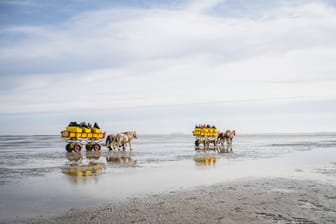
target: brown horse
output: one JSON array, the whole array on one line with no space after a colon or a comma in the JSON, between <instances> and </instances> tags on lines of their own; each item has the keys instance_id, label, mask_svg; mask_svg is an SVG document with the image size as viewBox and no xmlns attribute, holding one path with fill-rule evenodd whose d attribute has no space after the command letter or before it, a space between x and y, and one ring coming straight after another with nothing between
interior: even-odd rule
<instances>
[{"instance_id":1,"label":"brown horse","mask_svg":"<svg viewBox=\"0 0 336 224\"><path fill-rule=\"evenodd\" d=\"M123 145L128 144L129 144L130 150L131 151L132 151L132 147L131 142L133 139L133 138L137 138L136 132L134 131L130 131L126 132L120 133L115 136L116 140L116 143L119 151L119 147L122 145L123 146L123 150L125 150L125 146Z\"/></svg>"},{"instance_id":2,"label":"brown horse","mask_svg":"<svg viewBox=\"0 0 336 224\"><path fill-rule=\"evenodd\" d=\"M217 136L217 140L220 144L224 145L225 143L226 142L231 145L232 144L232 140L233 138L236 134L235 130L227 130L224 132L219 133L218 138Z\"/></svg>"},{"instance_id":3,"label":"brown horse","mask_svg":"<svg viewBox=\"0 0 336 224\"><path fill-rule=\"evenodd\" d=\"M116 135L112 134L110 135L108 135L106 139L106 145L108 146L109 150L116 149L117 143Z\"/></svg>"}]
</instances>

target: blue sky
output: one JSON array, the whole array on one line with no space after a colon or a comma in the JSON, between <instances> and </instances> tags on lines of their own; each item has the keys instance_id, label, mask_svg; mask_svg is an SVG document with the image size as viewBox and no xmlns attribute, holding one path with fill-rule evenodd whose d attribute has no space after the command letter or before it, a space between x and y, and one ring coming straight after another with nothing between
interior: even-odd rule
<instances>
[{"instance_id":1,"label":"blue sky","mask_svg":"<svg viewBox=\"0 0 336 224\"><path fill-rule=\"evenodd\" d=\"M0 123L0 134L57 134L71 121L97 121L109 133L134 129L141 133L190 133L195 123L213 123L220 129L236 129L238 133L301 132L336 132L336 6L335 1L232 1L228 0L122 1L96 1L80 0L66 1L18 0L0 0Z\"/></svg>"}]
</instances>

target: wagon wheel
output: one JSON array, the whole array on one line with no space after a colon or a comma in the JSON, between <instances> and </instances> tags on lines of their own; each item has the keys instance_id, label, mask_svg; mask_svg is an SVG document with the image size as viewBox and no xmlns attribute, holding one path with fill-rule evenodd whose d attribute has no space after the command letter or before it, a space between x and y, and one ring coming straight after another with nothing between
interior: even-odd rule
<instances>
[{"instance_id":1,"label":"wagon wheel","mask_svg":"<svg viewBox=\"0 0 336 224\"><path fill-rule=\"evenodd\" d=\"M92 144L88 144L85 146L87 151L91 151L93 149L93 145Z\"/></svg>"},{"instance_id":2,"label":"wagon wheel","mask_svg":"<svg viewBox=\"0 0 336 224\"><path fill-rule=\"evenodd\" d=\"M208 140L204 140L204 146L209 146L209 141Z\"/></svg>"},{"instance_id":3,"label":"wagon wheel","mask_svg":"<svg viewBox=\"0 0 336 224\"><path fill-rule=\"evenodd\" d=\"M94 150L96 151L100 151L101 150L101 146L100 145L96 143L96 144L93 145Z\"/></svg>"},{"instance_id":4,"label":"wagon wheel","mask_svg":"<svg viewBox=\"0 0 336 224\"><path fill-rule=\"evenodd\" d=\"M195 146L198 147L200 144L199 140L197 139L195 142Z\"/></svg>"},{"instance_id":5,"label":"wagon wheel","mask_svg":"<svg viewBox=\"0 0 336 224\"><path fill-rule=\"evenodd\" d=\"M72 148L70 143L68 143L65 147L66 151L68 152L72 152L73 149Z\"/></svg>"},{"instance_id":6,"label":"wagon wheel","mask_svg":"<svg viewBox=\"0 0 336 224\"><path fill-rule=\"evenodd\" d=\"M80 152L81 150L81 146L78 144L76 144L74 148L75 152Z\"/></svg>"}]
</instances>

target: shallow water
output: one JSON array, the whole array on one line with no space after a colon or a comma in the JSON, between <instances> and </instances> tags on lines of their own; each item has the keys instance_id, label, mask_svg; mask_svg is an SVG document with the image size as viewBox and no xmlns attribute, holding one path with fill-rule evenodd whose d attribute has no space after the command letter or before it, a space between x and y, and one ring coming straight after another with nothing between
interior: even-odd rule
<instances>
[{"instance_id":1,"label":"shallow water","mask_svg":"<svg viewBox=\"0 0 336 224\"><path fill-rule=\"evenodd\" d=\"M133 142L134 152L110 152L104 147L100 153L90 153L83 151L79 153L66 153L64 148L65 144L59 136L0 136L0 221L14 220L16 218L44 215L52 215L73 208L92 206L99 203L152 193L171 191L203 185L207 185L248 177L281 177L303 179L309 179L336 184L336 134L283 135L238 135L234 140L231 153L199 152L194 151L194 137L187 135L149 135L141 136ZM88 176L75 176L84 169L89 171Z\"/></svg>"}]
</instances>

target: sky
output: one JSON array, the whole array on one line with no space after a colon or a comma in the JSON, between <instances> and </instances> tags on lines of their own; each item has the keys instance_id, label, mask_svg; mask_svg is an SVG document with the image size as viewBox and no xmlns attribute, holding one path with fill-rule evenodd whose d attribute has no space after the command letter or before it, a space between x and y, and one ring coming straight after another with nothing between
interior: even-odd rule
<instances>
[{"instance_id":1,"label":"sky","mask_svg":"<svg viewBox=\"0 0 336 224\"><path fill-rule=\"evenodd\" d=\"M181 133L190 134L196 124L208 123L216 126L219 130L234 129L239 133L336 132L336 1L328 0L255 0L251 1L235 0L149 0L101 1L79 0L0 0L0 134L59 134L70 121L98 122L107 133L135 130L140 134L158 134Z\"/></svg>"}]
</instances>

